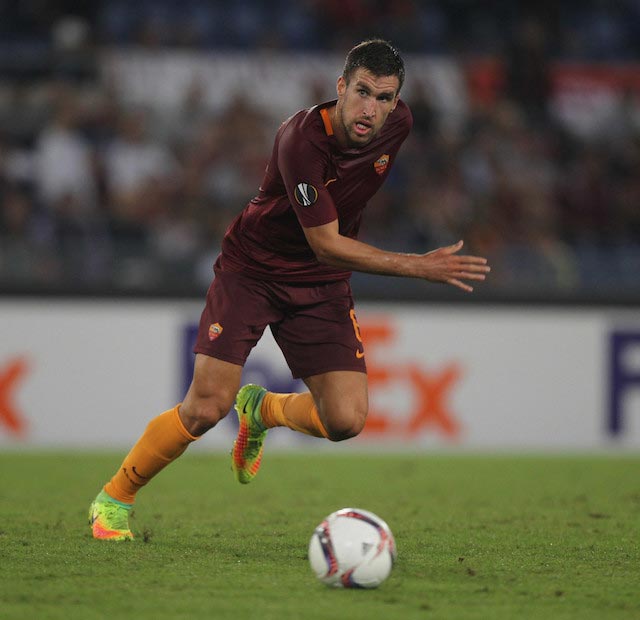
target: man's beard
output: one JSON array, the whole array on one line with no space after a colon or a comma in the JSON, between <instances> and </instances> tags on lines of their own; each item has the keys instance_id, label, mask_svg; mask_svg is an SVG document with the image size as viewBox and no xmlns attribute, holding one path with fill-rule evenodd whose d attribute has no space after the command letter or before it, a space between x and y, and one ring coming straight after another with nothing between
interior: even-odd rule
<instances>
[{"instance_id":1,"label":"man's beard","mask_svg":"<svg viewBox=\"0 0 640 620\"><path fill-rule=\"evenodd\" d=\"M343 133L347 142L347 148L361 148L366 146L374 139L378 132L373 130L372 127L371 133L364 141L360 140L354 140L351 138L352 134L344 121L343 114L342 110L337 110L336 114L336 118L342 127ZM354 126L356 121L355 120L353 124Z\"/></svg>"}]
</instances>

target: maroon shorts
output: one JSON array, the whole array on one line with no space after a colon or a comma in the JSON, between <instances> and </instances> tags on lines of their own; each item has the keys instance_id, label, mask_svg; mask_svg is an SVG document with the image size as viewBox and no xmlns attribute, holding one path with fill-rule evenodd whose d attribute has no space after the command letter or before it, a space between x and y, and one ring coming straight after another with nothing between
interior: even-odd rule
<instances>
[{"instance_id":1,"label":"maroon shorts","mask_svg":"<svg viewBox=\"0 0 640 620\"><path fill-rule=\"evenodd\" d=\"M350 285L347 280L316 285L298 285L254 279L241 274L216 268L215 277L207 293L206 304L201 317L194 352L243 366L252 349L261 337L268 324L275 340L282 351L294 378L303 378L331 371L346 370L366 372L363 347L354 311Z\"/></svg>"}]
</instances>

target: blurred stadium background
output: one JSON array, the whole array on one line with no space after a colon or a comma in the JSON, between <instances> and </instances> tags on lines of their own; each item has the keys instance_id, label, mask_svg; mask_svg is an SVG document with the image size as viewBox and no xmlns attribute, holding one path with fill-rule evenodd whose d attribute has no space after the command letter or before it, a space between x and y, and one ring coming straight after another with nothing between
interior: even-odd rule
<instances>
[{"instance_id":1,"label":"blurred stadium background","mask_svg":"<svg viewBox=\"0 0 640 620\"><path fill-rule=\"evenodd\" d=\"M637 0L540 2L457 0L314 0L292 1L107 0L90 3L0 0L0 375L0 445L25 436L35 443L128 444L148 419L180 398L190 375L190 344L224 228L257 191L278 123L301 108L332 98L346 51L360 39L378 35L392 40L405 54L409 76L402 94L412 107L416 125L390 177L365 214L363 239L388 249L423 252L464 238L469 251L490 257L492 276L471 295L420 282L355 274L353 281L368 349L372 394L371 433L403 442L518 447L603 447L626 436L627 446L640 447L639 387L640 363L640 4ZM256 353L247 371L276 390L295 389L276 350ZM95 426L107 416L108 429Z\"/></svg>"},{"instance_id":2,"label":"blurred stadium background","mask_svg":"<svg viewBox=\"0 0 640 620\"><path fill-rule=\"evenodd\" d=\"M473 0L380 2L375 0L239 2L180 0L71 2L28 0L0 3L0 288L9 291L129 292L200 295L209 283L212 259L227 223L250 199L259 184L276 126L298 108L331 98L344 53L358 39L374 35L390 38L406 55L410 74L403 96L412 104L416 127L390 180L371 206L366 221L365 238L389 248L420 252L464 237L470 250L490 256L494 271L479 296L491 298L639 300L640 294L640 5L636 0L545 2L481 2ZM371 298L443 294L410 282L357 277L356 288Z\"/></svg>"}]
</instances>

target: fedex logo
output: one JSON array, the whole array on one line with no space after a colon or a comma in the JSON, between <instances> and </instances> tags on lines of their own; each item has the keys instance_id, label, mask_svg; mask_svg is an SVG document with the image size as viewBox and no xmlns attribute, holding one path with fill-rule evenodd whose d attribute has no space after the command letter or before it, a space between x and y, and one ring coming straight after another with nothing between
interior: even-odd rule
<instances>
[{"instance_id":1,"label":"fedex logo","mask_svg":"<svg viewBox=\"0 0 640 620\"><path fill-rule=\"evenodd\" d=\"M607 420L607 431L611 436L620 436L624 430L624 420L626 412L624 407L625 399L633 390L640 390L640 331L615 331L610 335L609 352L609 404Z\"/></svg>"}]
</instances>

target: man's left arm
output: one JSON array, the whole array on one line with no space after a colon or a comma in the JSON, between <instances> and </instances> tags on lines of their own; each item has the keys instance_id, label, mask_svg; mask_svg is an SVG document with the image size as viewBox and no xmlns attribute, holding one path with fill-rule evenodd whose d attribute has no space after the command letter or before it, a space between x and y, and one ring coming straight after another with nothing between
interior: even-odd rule
<instances>
[{"instance_id":1,"label":"man's left arm","mask_svg":"<svg viewBox=\"0 0 640 620\"><path fill-rule=\"evenodd\" d=\"M338 219L326 224L303 228L306 237L319 262L341 269L377 274L418 278L433 282L450 284L468 292L474 289L464 280L483 281L490 269L485 258L458 254L463 245L463 241L422 254L403 253L386 251L360 241L339 234Z\"/></svg>"}]
</instances>

